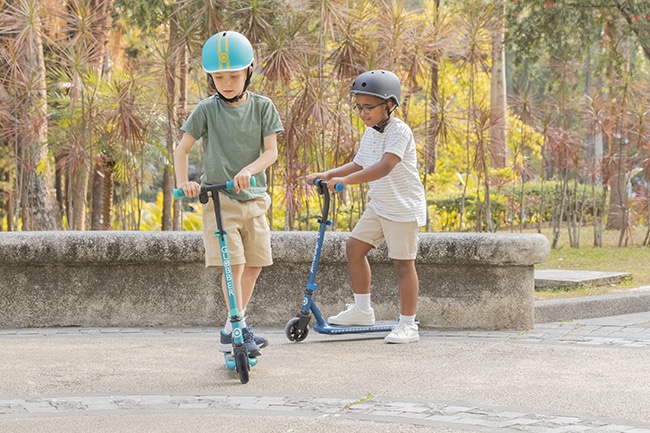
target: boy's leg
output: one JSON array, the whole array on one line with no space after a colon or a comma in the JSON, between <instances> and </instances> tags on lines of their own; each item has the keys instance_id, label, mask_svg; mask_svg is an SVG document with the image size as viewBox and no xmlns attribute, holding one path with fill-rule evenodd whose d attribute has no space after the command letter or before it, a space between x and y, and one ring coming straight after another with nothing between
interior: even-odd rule
<instances>
[{"instance_id":1,"label":"boy's leg","mask_svg":"<svg viewBox=\"0 0 650 433\"><path fill-rule=\"evenodd\" d=\"M418 228L416 223L399 223L387 221L383 221L383 225L390 256L393 260L394 269L397 278L400 297L400 313L399 322L385 338L386 343L411 343L419 340L418 327L415 323L415 318L418 300L419 282L415 264L418 242Z\"/></svg>"},{"instance_id":2,"label":"boy's leg","mask_svg":"<svg viewBox=\"0 0 650 433\"><path fill-rule=\"evenodd\" d=\"M328 323L343 326L369 326L374 325L375 321L374 312L370 305L370 293L371 271L366 255L373 247L372 245L352 237L349 237L346 243L346 254L348 261L348 269L354 294L355 301L353 305L349 305L348 309L336 315L328 318Z\"/></svg>"},{"instance_id":3,"label":"boy's leg","mask_svg":"<svg viewBox=\"0 0 650 433\"><path fill-rule=\"evenodd\" d=\"M417 309L419 286L419 282L414 260L393 260L394 268L396 273L400 296L400 314L404 316L415 316Z\"/></svg>"},{"instance_id":4,"label":"boy's leg","mask_svg":"<svg viewBox=\"0 0 650 433\"><path fill-rule=\"evenodd\" d=\"M233 225L237 227L229 232L229 247L232 261L239 263L231 265L238 303L239 314L243 317L255 287L256 282L261 272L263 266L268 266L272 264L270 240L270 230L266 217L266 211L270 204L270 196L263 196L242 203L224 196L222 203L223 214L232 218ZM247 348L252 340L260 348L264 347L269 343L265 338L253 335L251 328L247 326L245 316L241 322L243 329ZM228 320L224 329L226 336L222 337L222 341L229 341L227 337L232 328ZM224 287L224 297L226 292Z\"/></svg>"},{"instance_id":5,"label":"boy's leg","mask_svg":"<svg viewBox=\"0 0 650 433\"><path fill-rule=\"evenodd\" d=\"M419 286L417 273L414 260L398 260L394 259L393 261L398 283L400 298L400 315L399 322L385 338L385 342L390 343L409 343L419 341L418 327L415 323L415 316L417 308Z\"/></svg>"},{"instance_id":6,"label":"boy's leg","mask_svg":"<svg viewBox=\"0 0 650 433\"><path fill-rule=\"evenodd\" d=\"M367 243L352 237L349 237L346 242L346 254L348 262L348 269L351 281L352 289L355 294L370 294L371 275L371 271L369 263L367 259L367 255L373 246Z\"/></svg>"},{"instance_id":7,"label":"boy's leg","mask_svg":"<svg viewBox=\"0 0 650 433\"><path fill-rule=\"evenodd\" d=\"M242 319L240 323L244 329L244 341L251 357L255 357L260 355L259 349L264 347L269 343L265 338L254 335L246 323L244 312L251 298L257 278L261 271L261 267L251 267L242 265L231 265L231 267L235 289L238 310ZM232 325L230 322L230 317L228 317L224 329L221 334L220 350L224 351L228 351L232 343L232 338L230 334L232 331ZM222 288L227 307L229 307L228 301L227 290L225 283L225 278L222 278Z\"/></svg>"},{"instance_id":8,"label":"boy's leg","mask_svg":"<svg viewBox=\"0 0 650 433\"><path fill-rule=\"evenodd\" d=\"M261 272L262 268L246 266L243 264L238 265L231 265L234 285L237 299L238 309L241 312L245 310L251 298L257 279ZM222 288L227 307L229 307L226 287L225 282L225 278L222 278Z\"/></svg>"}]
</instances>

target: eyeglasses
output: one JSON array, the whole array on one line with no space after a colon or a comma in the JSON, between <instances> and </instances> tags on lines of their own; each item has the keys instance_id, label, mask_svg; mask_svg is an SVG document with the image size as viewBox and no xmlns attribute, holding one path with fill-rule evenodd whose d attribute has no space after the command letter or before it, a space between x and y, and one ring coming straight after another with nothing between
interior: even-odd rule
<instances>
[{"instance_id":1,"label":"eyeglasses","mask_svg":"<svg viewBox=\"0 0 650 433\"><path fill-rule=\"evenodd\" d=\"M359 114L363 113L364 114L370 114L374 108L384 105L388 102L384 101L380 103L373 106L363 105L365 106L355 105L354 108Z\"/></svg>"}]
</instances>

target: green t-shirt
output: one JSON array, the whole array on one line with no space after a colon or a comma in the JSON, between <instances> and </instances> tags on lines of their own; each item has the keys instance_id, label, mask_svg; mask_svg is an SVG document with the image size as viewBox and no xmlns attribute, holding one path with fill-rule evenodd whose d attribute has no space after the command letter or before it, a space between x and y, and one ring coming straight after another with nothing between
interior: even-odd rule
<instances>
[{"instance_id":1,"label":"green t-shirt","mask_svg":"<svg viewBox=\"0 0 650 433\"><path fill-rule=\"evenodd\" d=\"M181 129L196 139L201 139L204 153L204 172L201 177L202 185L221 184L233 179L240 170L258 158L264 151L264 137L284 130L276 108L269 98L249 92L246 100L241 106L230 106L217 96L210 97L199 102L183 125ZM228 195L240 200L247 200L265 195L267 187L265 172L254 174L256 186L236 194L232 191L223 191Z\"/></svg>"}]
</instances>

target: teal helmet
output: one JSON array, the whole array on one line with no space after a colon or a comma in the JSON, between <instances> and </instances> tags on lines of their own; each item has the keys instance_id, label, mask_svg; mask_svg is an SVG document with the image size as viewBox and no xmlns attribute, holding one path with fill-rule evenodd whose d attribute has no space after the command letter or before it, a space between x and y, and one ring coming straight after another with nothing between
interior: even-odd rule
<instances>
[{"instance_id":1,"label":"teal helmet","mask_svg":"<svg viewBox=\"0 0 650 433\"><path fill-rule=\"evenodd\" d=\"M236 71L245 69L252 65L254 57L253 47L248 39L243 35L234 31L224 31L215 34L206 41L203 47L202 54L202 64L204 69L207 73Z\"/></svg>"},{"instance_id":2,"label":"teal helmet","mask_svg":"<svg viewBox=\"0 0 650 433\"><path fill-rule=\"evenodd\" d=\"M397 107L400 105L401 91L399 78L392 72L384 70L375 70L362 73L354 80L350 93L354 95L361 94L375 96L385 100L392 99Z\"/></svg>"}]
</instances>

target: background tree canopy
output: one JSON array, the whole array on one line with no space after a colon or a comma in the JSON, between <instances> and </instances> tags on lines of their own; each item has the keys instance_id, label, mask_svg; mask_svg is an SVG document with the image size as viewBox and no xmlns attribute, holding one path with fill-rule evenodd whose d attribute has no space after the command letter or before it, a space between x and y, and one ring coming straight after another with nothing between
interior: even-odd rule
<instances>
[{"instance_id":1,"label":"background tree canopy","mask_svg":"<svg viewBox=\"0 0 650 433\"><path fill-rule=\"evenodd\" d=\"M650 134L648 129L650 60L650 5L645 0L539 0L364 0L269 0L243 1L195 0L0 0L0 214L2 230L103 229L154 230L196 229L200 224L200 206L172 201L172 155L182 123L196 103L210 93L200 62L201 45L212 34L225 29L240 31L252 41L256 54L252 91L269 96L279 109L286 131L279 137L280 159L268 172L273 203L269 216L274 230L313 229L312 215L318 214L318 198L303 181L306 174L351 161L364 126L350 108L349 88L354 77L365 70L383 68L396 72L402 81L403 101L396 115L408 123L415 133L429 205L428 230L521 230L526 226L552 225L555 242L566 223L573 246L580 245L575 229L586 222L595 225L595 246L604 227L620 230L622 243L629 225L646 224L650 207ZM368 202L366 186L360 185L335 198L334 228L349 231ZM195 177L201 172L200 146L196 146L190 166Z\"/></svg>"}]
</instances>

